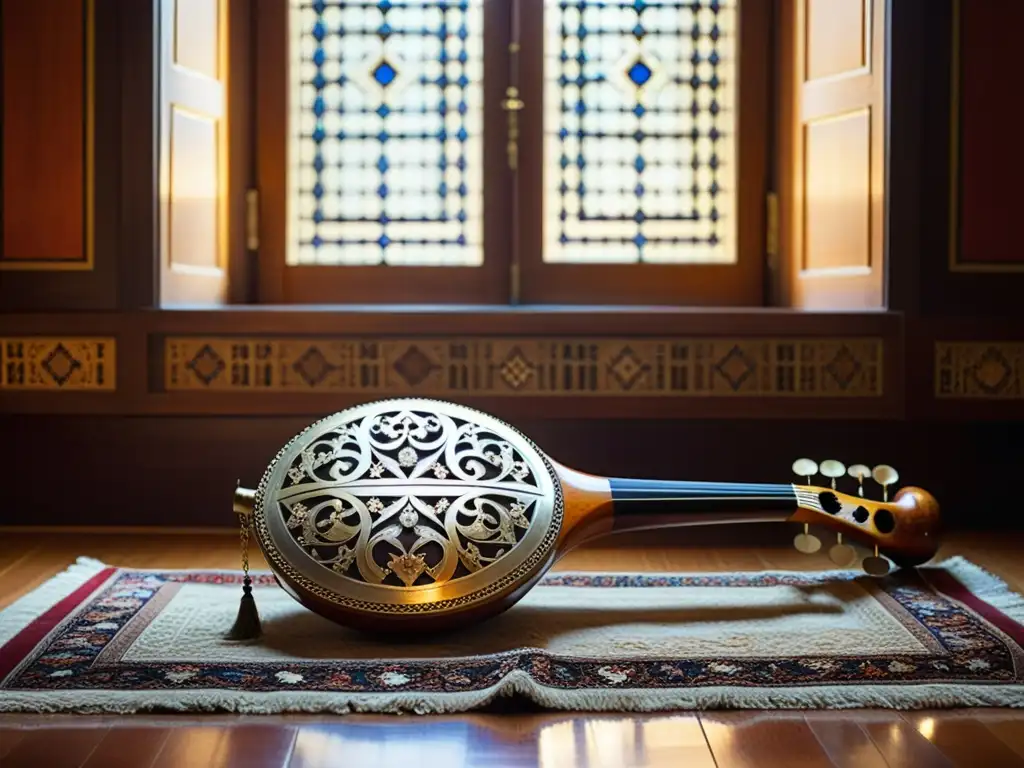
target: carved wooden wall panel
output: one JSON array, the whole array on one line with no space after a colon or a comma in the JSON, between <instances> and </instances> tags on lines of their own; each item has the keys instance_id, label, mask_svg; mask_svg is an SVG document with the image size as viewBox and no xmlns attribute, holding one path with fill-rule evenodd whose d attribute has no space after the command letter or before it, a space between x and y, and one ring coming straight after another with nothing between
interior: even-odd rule
<instances>
[{"instance_id":1,"label":"carved wooden wall panel","mask_svg":"<svg viewBox=\"0 0 1024 768\"><path fill-rule=\"evenodd\" d=\"M464 395L569 397L604 396L629 397L880 397L883 391L883 341L879 339L601 338L481 338L401 339L379 338L342 339L322 338L170 337L164 343L164 385L167 390L231 391L240 393L302 391L353 393L374 397L417 395L455 397Z\"/></svg>"},{"instance_id":2,"label":"carved wooden wall panel","mask_svg":"<svg viewBox=\"0 0 1024 768\"><path fill-rule=\"evenodd\" d=\"M116 343L114 338L97 338L75 337L52 338L33 336L0 338L0 390L41 390L49 392L80 391L112 391L116 389Z\"/></svg>"}]
</instances>

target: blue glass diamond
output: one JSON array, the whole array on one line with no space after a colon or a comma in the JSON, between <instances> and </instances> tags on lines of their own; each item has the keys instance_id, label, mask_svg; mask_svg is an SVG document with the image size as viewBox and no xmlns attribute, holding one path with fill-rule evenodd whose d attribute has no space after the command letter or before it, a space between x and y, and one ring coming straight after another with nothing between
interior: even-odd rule
<instances>
[{"instance_id":1,"label":"blue glass diamond","mask_svg":"<svg viewBox=\"0 0 1024 768\"><path fill-rule=\"evenodd\" d=\"M634 165L635 169L639 172L643 171L646 165L643 157L638 155L635 160Z\"/></svg>"},{"instance_id":2,"label":"blue glass diamond","mask_svg":"<svg viewBox=\"0 0 1024 768\"><path fill-rule=\"evenodd\" d=\"M385 143L390 137L388 131L382 131L378 133L377 138L381 143Z\"/></svg>"},{"instance_id":3,"label":"blue glass diamond","mask_svg":"<svg viewBox=\"0 0 1024 768\"><path fill-rule=\"evenodd\" d=\"M460 210L456 216L457 220L461 222L465 222L467 219L467 215L465 211Z\"/></svg>"},{"instance_id":4,"label":"blue glass diamond","mask_svg":"<svg viewBox=\"0 0 1024 768\"><path fill-rule=\"evenodd\" d=\"M324 77L322 73L318 72L313 78L312 83L317 90L322 90L326 86L327 82L326 78Z\"/></svg>"},{"instance_id":5,"label":"blue glass diamond","mask_svg":"<svg viewBox=\"0 0 1024 768\"><path fill-rule=\"evenodd\" d=\"M386 248L391 242L387 236L382 234L377 241L381 248Z\"/></svg>"},{"instance_id":6,"label":"blue glass diamond","mask_svg":"<svg viewBox=\"0 0 1024 768\"><path fill-rule=\"evenodd\" d=\"M322 48L318 48L315 52L313 56L313 61L316 66L320 67L324 64L326 60L326 56L325 52Z\"/></svg>"},{"instance_id":7,"label":"blue glass diamond","mask_svg":"<svg viewBox=\"0 0 1024 768\"><path fill-rule=\"evenodd\" d=\"M633 241L638 247L642 247L648 240L641 234L637 234L633 240Z\"/></svg>"},{"instance_id":8,"label":"blue glass diamond","mask_svg":"<svg viewBox=\"0 0 1024 768\"><path fill-rule=\"evenodd\" d=\"M382 118L386 117L391 111L389 107L385 104L381 104L375 112Z\"/></svg>"},{"instance_id":9,"label":"blue glass diamond","mask_svg":"<svg viewBox=\"0 0 1024 768\"><path fill-rule=\"evenodd\" d=\"M386 184L382 184L378 187L377 192L378 196L383 199L387 197L389 190Z\"/></svg>"},{"instance_id":10,"label":"blue glass diamond","mask_svg":"<svg viewBox=\"0 0 1024 768\"><path fill-rule=\"evenodd\" d=\"M630 80L637 86L642 86L648 82L651 78L653 73L649 66L638 59L630 68L627 73Z\"/></svg>"},{"instance_id":11,"label":"blue glass diamond","mask_svg":"<svg viewBox=\"0 0 1024 768\"><path fill-rule=\"evenodd\" d=\"M321 97L317 97L314 101L313 108L313 112L317 117L321 117L324 113L326 109L324 99Z\"/></svg>"},{"instance_id":12,"label":"blue glass diamond","mask_svg":"<svg viewBox=\"0 0 1024 768\"><path fill-rule=\"evenodd\" d=\"M323 126L319 125L313 130L312 137L316 143L320 143L324 141L326 134Z\"/></svg>"},{"instance_id":13,"label":"blue glass diamond","mask_svg":"<svg viewBox=\"0 0 1024 768\"><path fill-rule=\"evenodd\" d=\"M313 187L312 191L315 198L319 199L323 196L324 192L324 188L320 183L316 183Z\"/></svg>"},{"instance_id":14,"label":"blue glass diamond","mask_svg":"<svg viewBox=\"0 0 1024 768\"><path fill-rule=\"evenodd\" d=\"M373 77L381 86L386 86L393 82L398 72L386 61L382 61L372 72Z\"/></svg>"},{"instance_id":15,"label":"blue glass diamond","mask_svg":"<svg viewBox=\"0 0 1024 768\"><path fill-rule=\"evenodd\" d=\"M640 117L644 115L646 111L645 106L638 104L634 107L633 112L636 116Z\"/></svg>"},{"instance_id":16,"label":"blue glass diamond","mask_svg":"<svg viewBox=\"0 0 1024 768\"><path fill-rule=\"evenodd\" d=\"M312 5L314 12L319 15L324 13L326 9L326 3L322 0L316 0Z\"/></svg>"},{"instance_id":17,"label":"blue glass diamond","mask_svg":"<svg viewBox=\"0 0 1024 768\"><path fill-rule=\"evenodd\" d=\"M382 39L386 39L392 34L393 30L391 26L385 21L378 29L377 33Z\"/></svg>"},{"instance_id":18,"label":"blue glass diamond","mask_svg":"<svg viewBox=\"0 0 1024 768\"><path fill-rule=\"evenodd\" d=\"M378 7L381 11L385 11L389 10L392 6L391 0L381 0L378 3Z\"/></svg>"},{"instance_id":19,"label":"blue glass diamond","mask_svg":"<svg viewBox=\"0 0 1024 768\"><path fill-rule=\"evenodd\" d=\"M323 212L320 210L315 210L313 214L313 221L318 224L323 222L324 216Z\"/></svg>"},{"instance_id":20,"label":"blue glass diamond","mask_svg":"<svg viewBox=\"0 0 1024 768\"><path fill-rule=\"evenodd\" d=\"M317 21L313 28L313 36L318 42L323 40L323 39L326 34L326 28L322 21Z\"/></svg>"},{"instance_id":21,"label":"blue glass diamond","mask_svg":"<svg viewBox=\"0 0 1024 768\"><path fill-rule=\"evenodd\" d=\"M456 239L457 244L460 245L466 245L466 238L465 236L460 234Z\"/></svg>"},{"instance_id":22,"label":"blue glass diamond","mask_svg":"<svg viewBox=\"0 0 1024 768\"><path fill-rule=\"evenodd\" d=\"M440 197L446 197L448 193L448 187L446 183L442 182L438 188L438 193Z\"/></svg>"},{"instance_id":23,"label":"blue glass diamond","mask_svg":"<svg viewBox=\"0 0 1024 768\"><path fill-rule=\"evenodd\" d=\"M322 156L318 155L314 160L313 166L315 171L320 174L324 170L325 164Z\"/></svg>"},{"instance_id":24,"label":"blue glass diamond","mask_svg":"<svg viewBox=\"0 0 1024 768\"><path fill-rule=\"evenodd\" d=\"M644 27L638 23L633 29L633 35L639 39L643 37L645 33Z\"/></svg>"},{"instance_id":25,"label":"blue glass diamond","mask_svg":"<svg viewBox=\"0 0 1024 768\"><path fill-rule=\"evenodd\" d=\"M384 173L389 167L389 163L386 157L381 156L378 161L376 166L381 173Z\"/></svg>"},{"instance_id":26,"label":"blue glass diamond","mask_svg":"<svg viewBox=\"0 0 1024 768\"><path fill-rule=\"evenodd\" d=\"M461 142L465 142L468 137L468 133L464 127L460 127L460 128L456 134L457 139Z\"/></svg>"}]
</instances>

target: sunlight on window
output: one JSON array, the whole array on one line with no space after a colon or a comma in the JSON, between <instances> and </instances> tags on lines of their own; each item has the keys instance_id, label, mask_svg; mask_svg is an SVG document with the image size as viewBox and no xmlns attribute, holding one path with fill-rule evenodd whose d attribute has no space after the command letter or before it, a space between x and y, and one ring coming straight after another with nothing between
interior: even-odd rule
<instances>
[{"instance_id":1,"label":"sunlight on window","mask_svg":"<svg viewBox=\"0 0 1024 768\"><path fill-rule=\"evenodd\" d=\"M628 263L646 262L733 263L736 259L736 188L737 0L545 0L545 119L544 260L549 262Z\"/></svg>"},{"instance_id":2,"label":"sunlight on window","mask_svg":"<svg viewBox=\"0 0 1024 768\"><path fill-rule=\"evenodd\" d=\"M482 264L482 0L391 0L318 2L291 0L288 265L401 265L462 266Z\"/></svg>"}]
</instances>

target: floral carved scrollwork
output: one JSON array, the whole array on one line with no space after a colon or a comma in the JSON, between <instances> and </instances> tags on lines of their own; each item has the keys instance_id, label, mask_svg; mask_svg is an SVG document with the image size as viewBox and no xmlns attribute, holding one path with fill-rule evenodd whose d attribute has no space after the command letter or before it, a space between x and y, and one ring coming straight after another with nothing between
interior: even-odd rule
<instances>
[{"instance_id":1,"label":"floral carved scrollwork","mask_svg":"<svg viewBox=\"0 0 1024 768\"><path fill-rule=\"evenodd\" d=\"M544 495L537 478L544 468L535 466L498 431L442 413L398 409L366 416L325 431L307 443L291 463L276 499L291 536L316 562L348 578L368 583L405 587L450 581L482 570L510 553L530 528L535 507Z\"/></svg>"}]
</instances>

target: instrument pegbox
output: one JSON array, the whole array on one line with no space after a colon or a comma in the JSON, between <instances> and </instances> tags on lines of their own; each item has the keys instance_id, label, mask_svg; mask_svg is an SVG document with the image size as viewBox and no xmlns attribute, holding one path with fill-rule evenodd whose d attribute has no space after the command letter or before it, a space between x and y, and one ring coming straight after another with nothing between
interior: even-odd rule
<instances>
[{"instance_id":1,"label":"instrument pegbox","mask_svg":"<svg viewBox=\"0 0 1024 768\"><path fill-rule=\"evenodd\" d=\"M841 531L837 536L836 544L829 549L829 557L837 566L846 567L852 565L857 559L856 550L844 543ZM837 479L847 474L847 468L839 461L830 459L822 462L820 468L821 474L830 479L832 489L837 491Z\"/></svg>"},{"instance_id":2,"label":"instrument pegbox","mask_svg":"<svg viewBox=\"0 0 1024 768\"><path fill-rule=\"evenodd\" d=\"M820 550L822 543L818 538L809 532L809 523L804 523L803 532L794 537L794 547L800 552L806 554L813 554ZM806 478L807 485L812 485L812 479L819 471L818 464L810 459L802 458L795 461L792 466L792 470L796 475Z\"/></svg>"}]
</instances>

